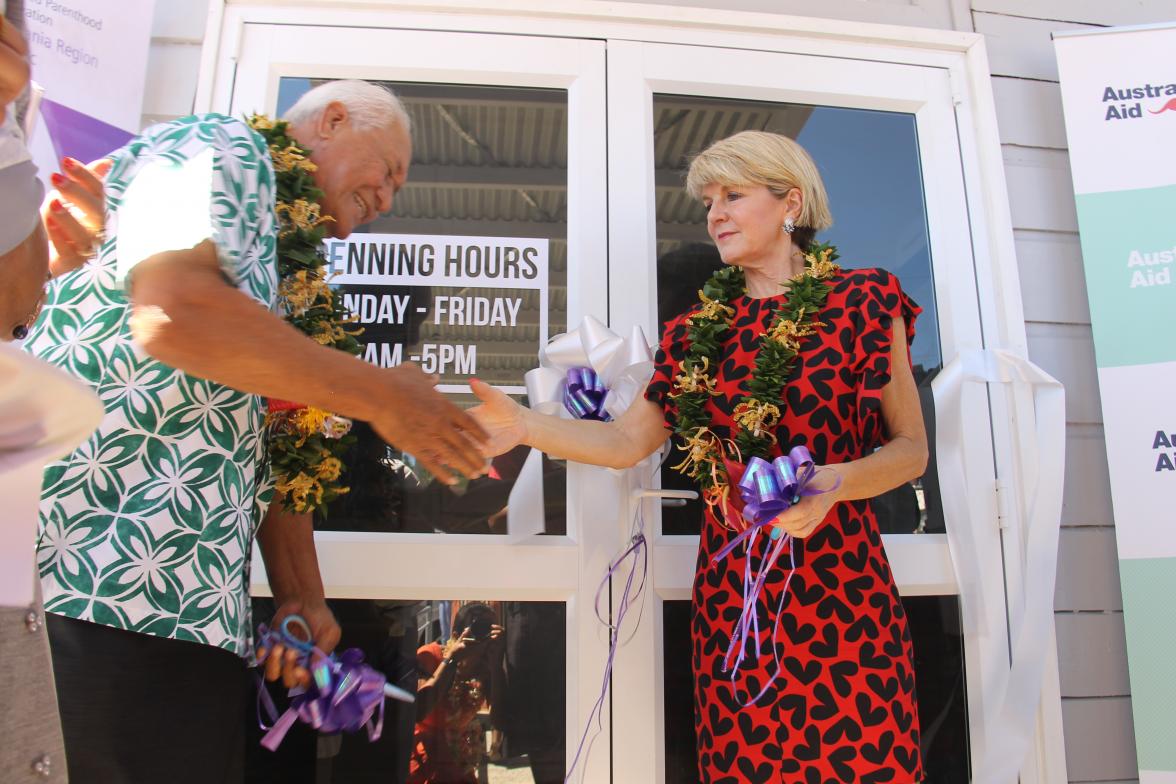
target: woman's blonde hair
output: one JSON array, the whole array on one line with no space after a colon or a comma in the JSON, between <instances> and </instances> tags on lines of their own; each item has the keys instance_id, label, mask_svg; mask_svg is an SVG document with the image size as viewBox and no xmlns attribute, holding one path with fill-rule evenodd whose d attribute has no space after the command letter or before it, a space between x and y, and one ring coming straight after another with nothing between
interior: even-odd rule
<instances>
[{"instance_id":1,"label":"woman's blonde hair","mask_svg":"<svg viewBox=\"0 0 1176 784\"><path fill-rule=\"evenodd\" d=\"M686 180L686 189L692 198L700 198L703 188L712 184L727 186L754 184L766 186L777 198L782 198L793 188L798 188L802 196L802 212L796 221L797 227L811 229L813 233L829 228L833 224L826 191L815 162L803 147L793 140L780 134L758 131L744 131L713 143L692 160Z\"/></svg>"}]
</instances>

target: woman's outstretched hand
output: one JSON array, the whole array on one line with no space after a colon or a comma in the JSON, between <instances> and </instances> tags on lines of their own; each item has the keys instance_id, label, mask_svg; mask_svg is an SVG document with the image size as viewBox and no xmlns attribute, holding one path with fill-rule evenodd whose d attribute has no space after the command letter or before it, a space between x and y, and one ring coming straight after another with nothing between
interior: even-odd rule
<instances>
[{"instance_id":1,"label":"woman's outstretched hand","mask_svg":"<svg viewBox=\"0 0 1176 784\"><path fill-rule=\"evenodd\" d=\"M504 453L524 442L527 434L526 426L523 417L523 407L501 391L490 385L477 379L471 379L470 384L472 390L482 403L468 411L489 436L488 441L480 447L486 457L494 457Z\"/></svg>"}]
</instances>

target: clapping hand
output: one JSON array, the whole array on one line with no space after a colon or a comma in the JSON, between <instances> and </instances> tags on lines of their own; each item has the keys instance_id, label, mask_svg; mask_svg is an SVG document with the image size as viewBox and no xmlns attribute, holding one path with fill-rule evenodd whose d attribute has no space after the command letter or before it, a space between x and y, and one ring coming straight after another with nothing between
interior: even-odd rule
<instances>
[{"instance_id":1,"label":"clapping hand","mask_svg":"<svg viewBox=\"0 0 1176 784\"><path fill-rule=\"evenodd\" d=\"M0 122L5 121L8 104L18 98L28 84L30 76L30 67L28 57L28 45L18 29L0 14Z\"/></svg>"},{"instance_id":2,"label":"clapping hand","mask_svg":"<svg viewBox=\"0 0 1176 784\"><path fill-rule=\"evenodd\" d=\"M62 160L63 172L50 175L54 190L48 194L41 208L42 219L51 243L49 264L51 273L54 277L77 268L95 255L104 238L105 202L103 179L110 169L113 162L105 158L86 165L68 157Z\"/></svg>"}]
</instances>

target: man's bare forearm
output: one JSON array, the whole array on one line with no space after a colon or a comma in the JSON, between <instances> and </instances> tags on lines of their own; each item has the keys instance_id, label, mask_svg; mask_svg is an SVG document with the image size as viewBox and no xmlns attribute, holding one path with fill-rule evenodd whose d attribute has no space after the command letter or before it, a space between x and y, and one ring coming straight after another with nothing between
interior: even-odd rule
<instances>
[{"instance_id":1,"label":"man's bare forearm","mask_svg":"<svg viewBox=\"0 0 1176 784\"><path fill-rule=\"evenodd\" d=\"M257 535L258 541L266 568L267 578L277 604L295 600L307 603L323 601L325 593L319 569L313 535L312 514L287 511L279 499L274 499Z\"/></svg>"},{"instance_id":2,"label":"man's bare forearm","mask_svg":"<svg viewBox=\"0 0 1176 784\"><path fill-rule=\"evenodd\" d=\"M165 364L245 392L307 404L347 416L371 421L393 393L377 369L338 350L322 347L222 279L212 243L204 243L190 250L165 253L144 261L134 272L132 332L148 353Z\"/></svg>"}]
</instances>

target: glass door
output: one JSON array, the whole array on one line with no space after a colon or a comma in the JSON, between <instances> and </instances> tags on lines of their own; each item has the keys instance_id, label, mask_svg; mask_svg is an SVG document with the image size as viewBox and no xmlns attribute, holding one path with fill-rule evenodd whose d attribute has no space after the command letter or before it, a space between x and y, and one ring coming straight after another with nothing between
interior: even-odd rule
<instances>
[{"instance_id":1,"label":"glass door","mask_svg":"<svg viewBox=\"0 0 1176 784\"><path fill-rule=\"evenodd\" d=\"M609 127L610 322L615 325L642 324L653 341L661 323L691 306L702 283L721 262L706 233L704 210L683 191L688 159L713 141L747 129L775 131L796 139L814 156L829 192L835 225L819 238L837 244L846 267L882 267L900 276L905 289L924 309L912 351L925 418L933 442L935 410L930 381L959 350L982 345L967 209L949 76L943 69L815 56L622 41L609 41L609 116L620 119ZM953 569L947 533L956 521L944 518L941 494L966 490L939 486L933 456L925 477L874 500L883 537L915 639L917 689L928 781L961 781L969 778L969 750L982 748L982 711L988 675L1006 665L1003 575L998 526L970 532L979 582L962 587ZM614 782L696 781L689 638L689 602L703 511L698 503L653 498L646 500L645 517L652 530L651 587L641 625L618 656L613 696ZM964 399L965 443L973 493L968 499L977 520L996 520L990 412L983 391ZM667 489L686 486L668 467L652 480ZM966 628L985 628L986 635L964 634Z\"/></svg>"},{"instance_id":2,"label":"glass door","mask_svg":"<svg viewBox=\"0 0 1176 784\"><path fill-rule=\"evenodd\" d=\"M342 242L327 243L334 279L364 329L365 360L387 366L410 360L441 376L440 388L461 406L474 402L466 382L475 375L521 397L524 373L537 364L537 352L549 337L606 308L605 45L600 41L534 37L246 23L241 33L227 114L258 112L280 113L319 81L351 77L388 85L401 97L413 122L414 150L408 181L390 211ZM592 518L620 515L618 488L609 476L557 461L544 460L544 519L529 521L542 535L506 537L507 500L528 453L522 449L495 459L491 475L450 490L416 468L412 458L389 448L358 423L358 444L348 458L352 491L315 523L324 586L345 631L341 647L357 646L394 681L413 690L446 640L471 618L487 618L505 628L502 683L459 683L450 689L455 712L473 711L478 724L462 728L459 753L483 780L518 781L562 779L565 757L594 700L607 649L593 613L592 598L613 547L613 527L584 524L590 498ZM390 702L382 739L291 733L277 756L253 748L249 781L405 781L416 746L414 709ZM255 593L265 594L264 572L255 563ZM258 620L266 618L265 599L256 600Z\"/></svg>"},{"instance_id":3,"label":"glass door","mask_svg":"<svg viewBox=\"0 0 1176 784\"><path fill-rule=\"evenodd\" d=\"M840 58L617 40L604 40L246 22L222 43L213 101L225 113L280 112L318 81L353 77L386 84L402 96L414 124L413 165L392 210L330 250L336 278L364 326L370 362L417 361L442 375L442 389L461 405L472 402L465 383L475 374L517 396L543 342L593 314L622 334L638 323L653 342L664 319L682 310L717 261L700 210L681 189L687 159L711 141L751 127L794 136L814 155L830 192L836 225L823 237L839 245L845 266L880 266L895 272L924 310L913 350L925 418L933 435L936 411L929 382L960 351L982 346L977 286L949 73L944 69ZM504 664L513 692L477 710L484 730L478 772L491 782L560 780L599 693L608 640L593 607L598 582L630 537L638 477L545 460L542 535L505 537L505 508L526 451L496 461L493 475L451 493L414 469L411 457L387 449L361 427L351 463L353 492L319 521L317 538L324 582L345 630L343 646L358 646L396 682L415 684L419 650L449 637L458 611L477 601L507 632ZM970 757L984 749L984 712L995 674L1008 666L1004 585L992 458L992 417L983 388L963 392L965 487L939 487L935 471L877 501L886 549L912 625L928 780L966 780ZM604 728L581 767L587 781L687 783L696 779L687 614L702 515L698 506L646 494L642 509L651 543L649 584L637 627L624 629ZM376 745L361 737L289 736L282 759L251 759L251 781L404 781L412 752L414 714L395 706ZM957 576L947 539L957 521L946 519L940 499L964 492L974 520L992 523L969 533L972 581ZM675 489L675 474L662 470L641 483L659 492ZM265 594L264 572L255 562L255 593ZM511 275L527 258L536 275Z\"/></svg>"}]
</instances>

